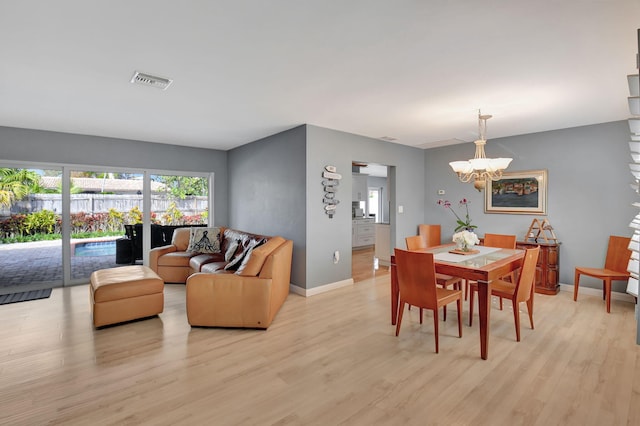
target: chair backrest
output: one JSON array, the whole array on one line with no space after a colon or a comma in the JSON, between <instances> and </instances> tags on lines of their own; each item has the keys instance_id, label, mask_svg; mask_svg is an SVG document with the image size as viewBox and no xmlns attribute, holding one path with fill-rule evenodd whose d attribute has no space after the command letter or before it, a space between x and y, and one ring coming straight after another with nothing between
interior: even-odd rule
<instances>
[{"instance_id":1,"label":"chair backrest","mask_svg":"<svg viewBox=\"0 0 640 426\"><path fill-rule=\"evenodd\" d=\"M628 248L631 239L630 237L612 236L609 237L608 247L604 269L609 269L618 272L626 273L627 271L629 259L632 253Z\"/></svg>"},{"instance_id":2,"label":"chair backrest","mask_svg":"<svg viewBox=\"0 0 640 426\"><path fill-rule=\"evenodd\" d=\"M417 250L427 248L422 237L418 235L414 236L406 237L405 240L407 248L407 250Z\"/></svg>"},{"instance_id":3,"label":"chair backrest","mask_svg":"<svg viewBox=\"0 0 640 426\"><path fill-rule=\"evenodd\" d=\"M189 245L190 235L191 228L179 228L174 231L172 238L172 244L176 246L178 251L185 251Z\"/></svg>"},{"instance_id":4,"label":"chair backrest","mask_svg":"<svg viewBox=\"0 0 640 426\"><path fill-rule=\"evenodd\" d=\"M516 249L516 235L497 234L485 233L484 238L484 246L501 248L510 249Z\"/></svg>"},{"instance_id":5,"label":"chair backrest","mask_svg":"<svg viewBox=\"0 0 640 426\"><path fill-rule=\"evenodd\" d=\"M395 248L395 254L397 277L399 289L401 299L412 305L432 309L437 308L436 275L433 254L429 253L407 251Z\"/></svg>"},{"instance_id":6,"label":"chair backrest","mask_svg":"<svg viewBox=\"0 0 640 426\"><path fill-rule=\"evenodd\" d=\"M536 273L536 266L539 254L540 248L541 247L537 246L535 248L527 249L525 255L516 287L515 291L516 301L521 302L528 300L531 294L533 285L534 285Z\"/></svg>"},{"instance_id":7,"label":"chair backrest","mask_svg":"<svg viewBox=\"0 0 640 426\"><path fill-rule=\"evenodd\" d=\"M419 224L418 228L419 232L418 233L423 239L427 247L429 247L441 245L441 225L437 224Z\"/></svg>"}]
</instances>

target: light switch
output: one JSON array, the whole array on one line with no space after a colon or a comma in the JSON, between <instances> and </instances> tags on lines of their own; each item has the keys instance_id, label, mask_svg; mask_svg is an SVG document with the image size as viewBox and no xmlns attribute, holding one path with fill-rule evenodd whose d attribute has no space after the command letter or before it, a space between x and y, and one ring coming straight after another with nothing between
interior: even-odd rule
<instances>
[{"instance_id":1,"label":"light switch","mask_svg":"<svg viewBox=\"0 0 640 426\"><path fill-rule=\"evenodd\" d=\"M402 205L399 205L398 208L398 213L401 214L404 212L404 209Z\"/></svg>"}]
</instances>

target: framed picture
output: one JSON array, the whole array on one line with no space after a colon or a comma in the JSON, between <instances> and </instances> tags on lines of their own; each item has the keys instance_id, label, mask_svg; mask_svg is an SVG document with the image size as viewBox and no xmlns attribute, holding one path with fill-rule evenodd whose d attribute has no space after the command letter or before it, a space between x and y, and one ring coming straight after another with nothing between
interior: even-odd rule
<instances>
[{"instance_id":1,"label":"framed picture","mask_svg":"<svg viewBox=\"0 0 640 426\"><path fill-rule=\"evenodd\" d=\"M546 215L547 187L547 169L535 170L503 173L501 180L492 181L487 180L485 188L485 213L529 214L542 215Z\"/></svg>"}]
</instances>

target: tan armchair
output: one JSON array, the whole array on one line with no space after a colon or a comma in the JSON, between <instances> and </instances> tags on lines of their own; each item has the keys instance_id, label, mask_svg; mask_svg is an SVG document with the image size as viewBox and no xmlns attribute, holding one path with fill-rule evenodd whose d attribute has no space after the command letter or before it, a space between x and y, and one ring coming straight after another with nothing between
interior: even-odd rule
<instances>
[{"instance_id":1,"label":"tan armchair","mask_svg":"<svg viewBox=\"0 0 640 426\"><path fill-rule=\"evenodd\" d=\"M191 258L199 254L186 251L189 243L190 233L190 228L177 228L173 234L172 241L170 245L155 248L149 251L149 267L164 280L165 283L185 283L187 279L192 272L190 265Z\"/></svg>"}]
</instances>

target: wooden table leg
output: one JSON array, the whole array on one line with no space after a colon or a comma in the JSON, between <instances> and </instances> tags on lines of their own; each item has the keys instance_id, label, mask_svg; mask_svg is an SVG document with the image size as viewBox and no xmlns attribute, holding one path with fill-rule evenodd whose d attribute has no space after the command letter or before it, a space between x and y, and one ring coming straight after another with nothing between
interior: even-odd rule
<instances>
[{"instance_id":1,"label":"wooden table leg","mask_svg":"<svg viewBox=\"0 0 640 426\"><path fill-rule=\"evenodd\" d=\"M478 281L478 297L479 309L480 331L481 358L486 360L488 357L489 346L490 324L491 298L491 287L490 283Z\"/></svg>"},{"instance_id":2,"label":"wooden table leg","mask_svg":"<svg viewBox=\"0 0 640 426\"><path fill-rule=\"evenodd\" d=\"M391 321L392 325L396 325L398 312L399 296L399 290L397 280L397 274L394 256L391 256L390 274L391 276L390 280L391 282Z\"/></svg>"}]
</instances>

